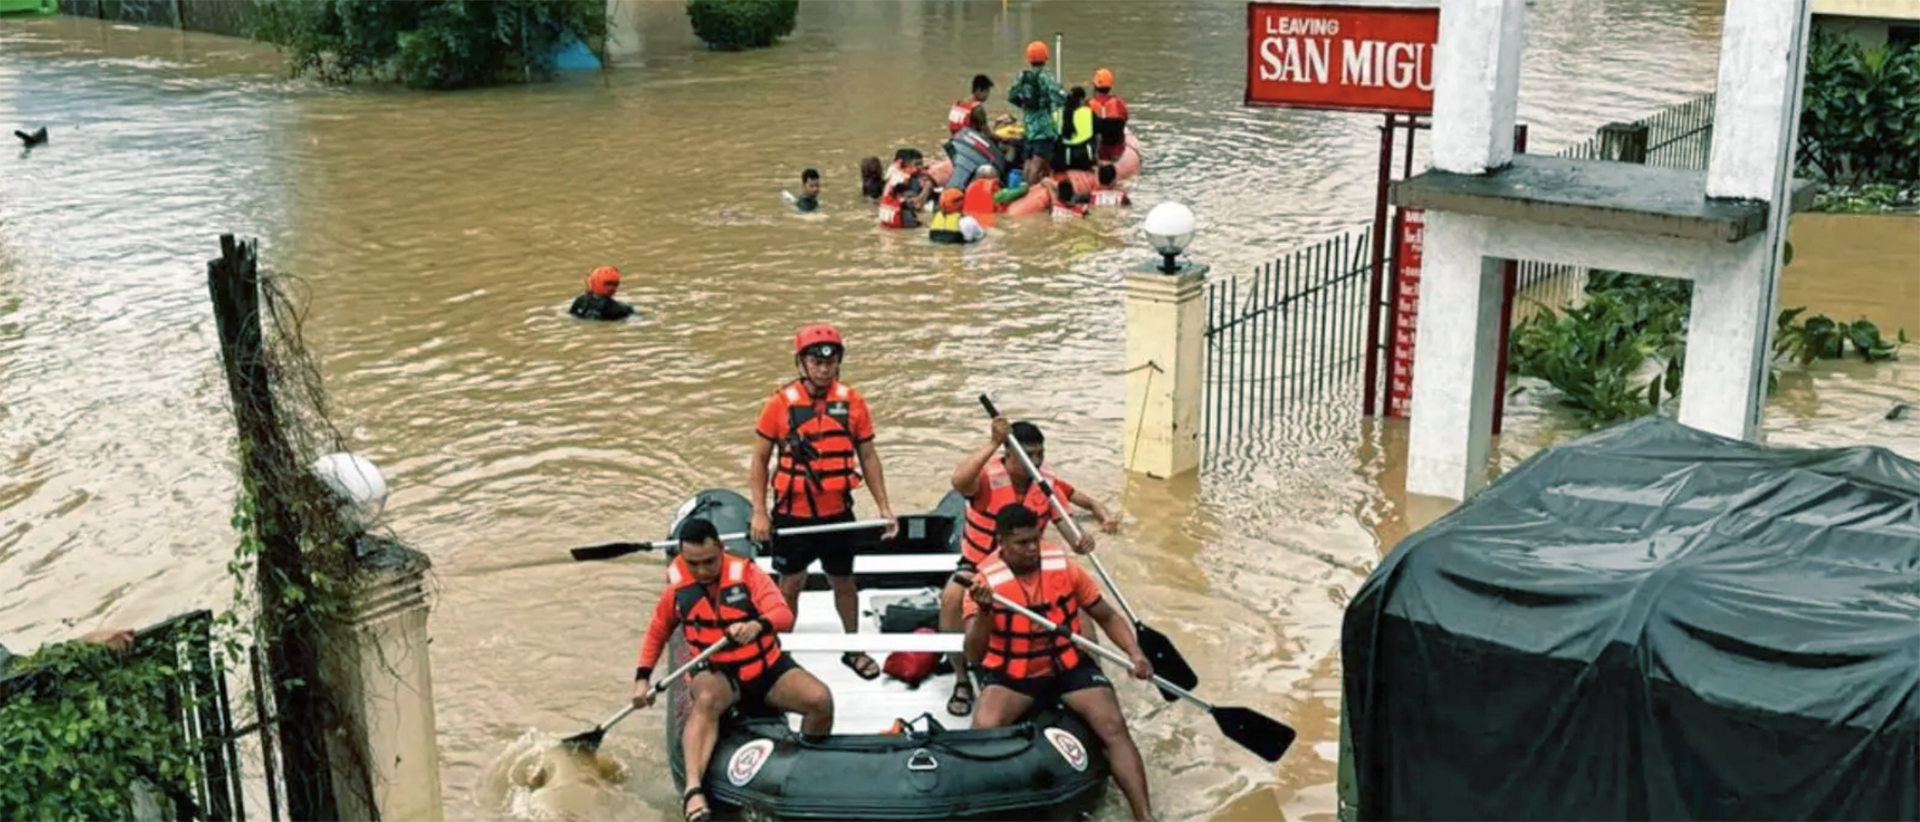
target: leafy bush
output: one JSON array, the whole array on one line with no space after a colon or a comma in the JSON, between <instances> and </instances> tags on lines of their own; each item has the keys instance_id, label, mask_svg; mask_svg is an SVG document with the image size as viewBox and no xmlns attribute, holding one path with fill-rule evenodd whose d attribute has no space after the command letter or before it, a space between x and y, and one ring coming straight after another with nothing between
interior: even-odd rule
<instances>
[{"instance_id":1,"label":"leafy bush","mask_svg":"<svg viewBox=\"0 0 1920 822\"><path fill-rule=\"evenodd\" d=\"M196 779L196 763L174 718L164 710L168 693L181 673L154 654L122 657L101 646L79 641L45 647L33 656L12 662L17 669L33 669L11 684L0 711L0 797L0 819L123 819L131 813L131 786L138 777L164 792L187 795Z\"/></svg>"},{"instance_id":2,"label":"leafy bush","mask_svg":"<svg viewBox=\"0 0 1920 822\"><path fill-rule=\"evenodd\" d=\"M1920 180L1920 45L1896 50L1886 46L1866 48L1850 38L1824 30L1816 30L1808 57L1799 140L1800 163L1811 166L1831 182L1853 185L1874 182Z\"/></svg>"},{"instance_id":3,"label":"leafy bush","mask_svg":"<svg viewBox=\"0 0 1920 822\"><path fill-rule=\"evenodd\" d=\"M412 88L451 89L550 78L557 46L569 29L588 44L605 44L606 6L604 0L421 0L417 2L390 2L386 0L261 0L255 20L254 36L289 50L293 75L312 74L327 82L345 83L357 79L397 80Z\"/></svg>"},{"instance_id":4,"label":"leafy bush","mask_svg":"<svg viewBox=\"0 0 1920 822\"><path fill-rule=\"evenodd\" d=\"M797 22L798 0L688 0L686 8L695 34L713 50L739 50L772 46L777 39L793 32Z\"/></svg>"},{"instance_id":5,"label":"leafy bush","mask_svg":"<svg viewBox=\"0 0 1920 822\"><path fill-rule=\"evenodd\" d=\"M1669 397L1679 392L1684 347L1684 333L1692 286L1688 281L1596 270L1589 278L1586 303L1557 312L1548 308L1516 326L1509 338L1509 370L1548 381L1561 395L1559 402L1592 426L1649 414L1659 406L1663 389ZM1650 360L1663 361L1659 372L1640 382Z\"/></svg>"},{"instance_id":6,"label":"leafy bush","mask_svg":"<svg viewBox=\"0 0 1920 822\"><path fill-rule=\"evenodd\" d=\"M1867 362L1895 359L1899 346L1909 342L1905 329L1897 331L1897 343L1885 340L1875 323L1862 319L1849 323L1839 323L1823 315L1814 315L1798 325L1794 321L1807 308L1799 307L1782 311L1778 319L1774 349L1776 358L1786 358L1806 365L1817 359L1837 359L1845 357L1848 344Z\"/></svg>"},{"instance_id":7,"label":"leafy bush","mask_svg":"<svg viewBox=\"0 0 1920 822\"><path fill-rule=\"evenodd\" d=\"M1904 187L1890 183L1871 183L1860 186L1828 185L1818 190L1812 211L1839 213L1881 213L1920 209L1920 183L1911 183Z\"/></svg>"}]
</instances>

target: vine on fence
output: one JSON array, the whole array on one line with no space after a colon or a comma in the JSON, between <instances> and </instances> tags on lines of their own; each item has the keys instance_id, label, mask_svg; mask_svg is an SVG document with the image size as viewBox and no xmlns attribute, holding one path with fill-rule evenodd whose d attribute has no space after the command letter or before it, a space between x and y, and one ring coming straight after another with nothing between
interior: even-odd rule
<instances>
[{"instance_id":1,"label":"vine on fence","mask_svg":"<svg viewBox=\"0 0 1920 822\"><path fill-rule=\"evenodd\" d=\"M178 727L179 717L167 709L169 693L177 693L185 675L164 652L121 657L105 647L81 641L49 645L30 656L14 660L13 670L22 674L0 708L0 775L0 819L118 819L128 817L136 777L171 795L188 795L199 776L197 758Z\"/></svg>"}]
</instances>

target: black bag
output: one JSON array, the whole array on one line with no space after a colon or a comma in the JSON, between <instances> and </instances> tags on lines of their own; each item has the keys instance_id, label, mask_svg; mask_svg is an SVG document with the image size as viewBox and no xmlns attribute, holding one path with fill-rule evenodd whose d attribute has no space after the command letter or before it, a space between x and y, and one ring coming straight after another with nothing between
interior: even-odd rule
<instances>
[{"instance_id":1,"label":"black bag","mask_svg":"<svg viewBox=\"0 0 1920 822\"><path fill-rule=\"evenodd\" d=\"M911 633L921 628L939 629L940 591L929 589L915 594L875 598L874 606L879 618L881 633Z\"/></svg>"}]
</instances>

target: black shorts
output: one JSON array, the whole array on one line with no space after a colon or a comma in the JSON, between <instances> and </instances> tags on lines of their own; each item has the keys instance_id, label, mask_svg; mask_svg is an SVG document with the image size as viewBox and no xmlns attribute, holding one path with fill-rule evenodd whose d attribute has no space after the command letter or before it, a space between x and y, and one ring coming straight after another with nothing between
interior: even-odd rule
<instances>
[{"instance_id":1,"label":"black shorts","mask_svg":"<svg viewBox=\"0 0 1920 822\"><path fill-rule=\"evenodd\" d=\"M1025 160L1032 157L1039 157L1045 159L1053 170L1057 171L1061 169L1060 142L1056 137L1051 139L1028 140L1024 143L1021 161L1024 165Z\"/></svg>"},{"instance_id":2,"label":"black shorts","mask_svg":"<svg viewBox=\"0 0 1920 822\"><path fill-rule=\"evenodd\" d=\"M804 574L814 561L818 560L825 574L830 577L848 577L852 575L857 541L853 532L842 531L824 533L774 537L771 550L774 570L778 575ZM799 518L775 514L770 518L775 531L786 528L847 522L855 521L855 514L849 510L839 514L818 518Z\"/></svg>"},{"instance_id":3,"label":"black shorts","mask_svg":"<svg viewBox=\"0 0 1920 822\"><path fill-rule=\"evenodd\" d=\"M783 653L779 660L771 665L752 681L743 683L736 678L733 672L723 669L713 669L705 661L695 670L700 671L711 670L726 678L737 694L735 706L743 713L762 713L772 708L766 704L767 695L782 676L789 671L802 669L789 653Z\"/></svg>"},{"instance_id":4,"label":"black shorts","mask_svg":"<svg viewBox=\"0 0 1920 822\"><path fill-rule=\"evenodd\" d=\"M1053 676L1023 679L1011 679L1002 672L989 670L980 673L981 690L994 686L1006 688L1034 700L1037 704L1046 705L1058 701L1060 697L1078 691L1096 687L1113 688L1111 682L1104 674L1096 661L1083 655L1079 665Z\"/></svg>"}]
</instances>

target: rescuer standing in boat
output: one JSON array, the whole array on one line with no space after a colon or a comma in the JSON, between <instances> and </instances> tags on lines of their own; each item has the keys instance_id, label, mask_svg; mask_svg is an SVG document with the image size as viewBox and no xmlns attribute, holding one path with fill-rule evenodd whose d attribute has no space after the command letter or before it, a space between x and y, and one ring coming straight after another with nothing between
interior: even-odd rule
<instances>
[{"instance_id":1,"label":"rescuer standing in boat","mask_svg":"<svg viewBox=\"0 0 1920 822\"><path fill-rule=\"evenodd\" d=\"M667 568L667 586L656 605L640 651L633 702L636 709L650 706L656 697L650 678L673 629L681 628L690 653L697 654L722 640L731 643L689 674L687 684L692 704L681 735L687 783L682 796L684 817L691 822L711 818L701 783L717 739L721 715L734 704L802 713L801 736L817 741L832 731L834 702L826 686L781 650L777 634L793 627L793 612L765 572L752 560L725 552L716 528L707 519L688 519L678 531L680 553Z\"/></svg>"},{"instance_id":2,"label":"rescuer standing in boat","mask_svg":"<svg viewBox=\"0 0 1920 822\"><path fill-rule=\"evenodd\" d=\"M983 729L1010 726L1036 707L1058 703L1082 717L1107 750L1113 777L1125 796L1135 821L1152 818L1143 760L1131 736L1111 684L1092 657L1077 648L1066 635L1049 630L997 604L996 593L1062 627L1075 628L1082 612L1093 619L1132 662L1130 674L1141 681L1152 677L1152 664L1140 649L1130 622L1102 599L1097 583L1060 547L1042 544L1039 518L1023 504L1003 507L995 517L995 534L1000 548L981 565L969 582L964 645L967 657L982 669L983 688L973 727Z\"/></svg>"},{"instance_id":3,"label":"rescuer standing in boat","mask_svg":"<svg viewBox=\"0 0 1920 822\"><path fill-rule=\"evenodd\" d=\"M800 376L774 393L761 412L756 429L758 439L750 467L749 485L753 509L751 532L756 541L767 543L774 529L853 521L853 491L865 481L881 518L889 521L883 538L891 538L898 529L887 493L870 413L861 394L838 379L845 346L839 331L830 325L821 324L802 327L795 337L795 362ZM844 532L779 537L772 545L773 565L787 603L796 611L810 565L818 559L834 593L836 608L846 634L858 631L858 600L853 575L854 541ZM863 679L876 679L881 672L879 664L862 651L844 653L841 661ZM770 510L768 502L769 487L774 497Z\"/></svg>"}]
</instances>

